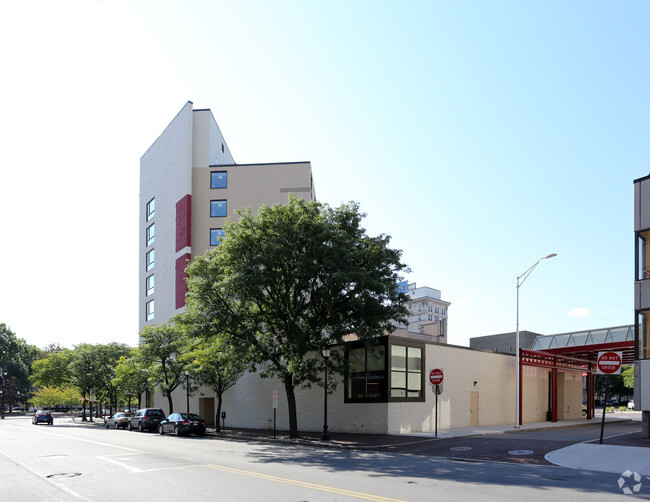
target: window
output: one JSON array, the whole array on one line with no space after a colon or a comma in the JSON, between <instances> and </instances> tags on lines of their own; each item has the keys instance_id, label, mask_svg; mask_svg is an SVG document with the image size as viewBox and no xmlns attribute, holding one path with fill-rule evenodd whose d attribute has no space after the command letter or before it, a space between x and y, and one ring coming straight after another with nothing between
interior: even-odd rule
<instances>
[{"instance_id":1,"label":"window","mask_svg":"<svg viewBox=\"0 0 650 502\"><path fill-rule=\"evenodd\" d=\"M146 278L146 296L151 296L154 292L154 275L152 274Z\"/></svg>"},{"instance_id":2,"label":"window","mask_svg":"<svg viewBox=\"0 0 650 502\"><path fill-rule=\"evenodd\" d=\"M146 245L147 247L153 244L154 242L155 228L155 224L153 224L146 228Z\"/></svg>"},{"instance_id":3,"label":"window","mask_svg":"<svg viewBox=\"0 0 650 502\"><path fill-rule=\"evenodd\" d=\"M346 388L345 401L386 401L386 378L385 345L372 347L356 346L351 347L346 353L349 365L346 381Z\"/></svg>"},{"instance_id":4,"label":"window","mask_svg":"<svg viewBox=\"0 0 650 502\"><path fill-rule=\"evenodd\" d=\"M211 188L214 189L223 188L227 188L227 171L219 171L217 172L211 172Z\"/></svg>"},{"instance_id":5,"label":"window","mask_svg":"<svg viewBox=\"0 0 650 502\"><path fill-rule=\"evenodd\" d=\"M219 245L219 237L223 237L225 236L225 232L221 229L210 229L210 244L211 246L215 246Z\"/></svg>"},{"instance_id":6,"label":"window","mask_svg":"<svg viewBox=\"0 0 650 502\"><path fill-rule=\"evenodd\" d=\"M223 217L227 216L227 200L212 200L210 203L210 217Z\"/></svg>"},{"instance_id":7,"label":"window","mask_svg":"<svg viewBox=\"0 0 650 502\"><path fill-rule=\"evenodd\" d=\"M644 280L650 278L650 229L637 233L638 237L637 242L638 247L637 252L638 256L637 261L638 265L637 276L637 280Z\"/></svg>"},{"instance_id":8,"label":"window","mask_svg":"<svg viewBox=\"0 0 650 502\"><path fill-rule=\"evenodd\" d=\"M154 249L153 249L146 253L146 271L153 269L154 265L154 257L155 259Z\"/></svg>"},{"instance_id":9,"label":"window","mask_svg":"<svg viewBox=\"0 0 650 502\"><path fill-rule=\"evenodd\" d=\"M638 312L638 317L636 329L636 341L638 353L638 357L634 357L639 360L646 359L650 359L650 310L642 310Z\"/></svg>"},{"instance_id":10,"label":"window","mask_svg":"<svg viewBox=\"0 0 650 502\"><path fill-rule=\"evenodd\" d=\"M439 307L435 307L435 313L439 313Z\"/></svg>"},{"instance_id":11,"label":"window","mask_svg":"<svg viewBox=\"0 0 650 502\"><path fill-rule=\"evenodd\" d=\"M149 221L154 218L155 214L155 198L153 198L147 203L146 208L146 221Z\"/></svg>"},{"instance_id":12,"label":"window","mask_svg":"<svg viewBox=\"0 0 650 502\"><path fill-rule=\"evenodd\" d=\"M419 347L396 345L391 345L391 389L390 396L394 398L423 398L422 380L423 376L422 353L423 349Z\"/></svg>"},{"instance_id":13,"label":"window","mask_svg":"<svg viewBox=\"0 0 650 502\"><path fill-rule=\"evenodd\" d=\"M154 300L152 300L146 303L146 320L149 321L154 319Z\"/></svg>"}]
</instances>

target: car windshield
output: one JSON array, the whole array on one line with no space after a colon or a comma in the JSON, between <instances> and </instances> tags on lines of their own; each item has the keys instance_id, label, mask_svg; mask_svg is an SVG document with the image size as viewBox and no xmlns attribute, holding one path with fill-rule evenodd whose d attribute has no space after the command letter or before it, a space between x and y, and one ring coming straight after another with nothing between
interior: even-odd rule
<instances>
[{"instance_id":1,"label":"car windshield","mask_svg":"<svg viewBox=\"0 0 650 502\"><path fill-rule=\"evenodd\" d=\"M164 415L162 411L158 410L150 410L150 411L149 415L154 416L164 417Z\"/></svg>"}]
</instances>

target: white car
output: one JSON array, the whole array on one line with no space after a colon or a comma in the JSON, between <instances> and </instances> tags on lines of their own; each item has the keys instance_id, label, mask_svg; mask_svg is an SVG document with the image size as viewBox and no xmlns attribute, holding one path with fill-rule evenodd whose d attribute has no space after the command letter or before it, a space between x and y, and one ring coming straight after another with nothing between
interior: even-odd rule
<instances>
[{"instance_id":1,"label":"white car","mask_svg":"<svg viewBox=\"0 0 650 502\"><path fill-rule=\"evenodd\" d=\"M634 402L633 400L629 400L627 406L628 410L634 410Z\"/></svg>"}]
</instances>

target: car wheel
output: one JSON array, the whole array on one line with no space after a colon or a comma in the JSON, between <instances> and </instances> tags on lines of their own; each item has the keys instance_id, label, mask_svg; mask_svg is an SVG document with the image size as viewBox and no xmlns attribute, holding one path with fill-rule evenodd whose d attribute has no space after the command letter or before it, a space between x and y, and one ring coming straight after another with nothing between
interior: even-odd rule
<instances>
[{"instance_id":1,"label":"car wheel","mask_svg":"<svg viewBox=\"0 0 650 502\"><path fill-rule=\"evenodd\" d=\"M128 425L128 429L129 431L133 431L133 427L131 422L129 421Z\"/></svg>"},{"instance_id":2,"label":"car wheel","mask_svg":"<svg viewBox=\"0 0 650 502\"><path fill-rule=\"evenodd\" d=\"M163 425L160 425L158 429L160 435L164 435L164 430Z\"/></svg>"},{"instance_id":3,"label":"car wheel","mask_svg":"<svg viewBox=\"0 0 650 502\"><path fill-rule=\"evenodd\" d=\"M174 428L174 435L178 437L179 435L180 437L180 429L177 424Z\"/></svg>"},{"instance_id":4,"label":"car wheel","mask_svg":"<svg viewBox=\"0 0 650 502\"><path fill-rule=\"evenodd\" d=\"M109 423L107 422L105 422L105 428L108 429L109 427Z\"/></svg>"},{"instance_id":5,"label":"car wheel","mask_svg":"<svg viewBox=\"0 0 650 502\"><path fill-rule=\"evenodd\" d=\"M119 429L119 423L116 421L114 425L114 427L116 430Z\"/></svg>"},{"instance_id":6,"label":"car wheel","mask_svg":"<svg viewBox=\"0 0 650 502\"><path fill-rule=\"evenodd\" d=\"M51 421L47 424L52 425L53 425L53 421Z\"/></svg>"},{"instance_id":7,"label":"car wheel","mask_svg":"<svg viewBox=\"0 0 650 502\"><path fill-rule=\"evenodd\" d=\"M201 437L205 435L205 431L202 431L198 433L199 434L197 435Z\"/></svg>"},{"instance_id":8,"label":"car wheel","mask_svg":"<svg viewBox=\"0 0 650 502\"><path fill-rule=\"evenodd\" d=\"M140 432L144 432L144 429L141 421L138 425L138 431Z\"/></svg>"}]
</instances>

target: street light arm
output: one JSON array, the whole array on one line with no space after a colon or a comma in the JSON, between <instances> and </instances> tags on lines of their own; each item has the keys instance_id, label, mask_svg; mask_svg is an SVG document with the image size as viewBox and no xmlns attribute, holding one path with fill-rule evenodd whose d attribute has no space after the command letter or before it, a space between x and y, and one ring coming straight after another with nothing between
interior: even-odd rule
<instances>
[{"instance_id":1,"label":"street light arm","mask_svg":"<svg viewBox=\"0 0 650 502\"><path fill-rule=\"evenodd\" d=\"M521 275L517 277L517 288L519 288L524 282L532 272L535 268L542 260L551 258L557 256L557 254L556 253L552 253L539 259L522 274ZM519 280L522 279L521 281Z\"/></svg>"}]
</instances>

